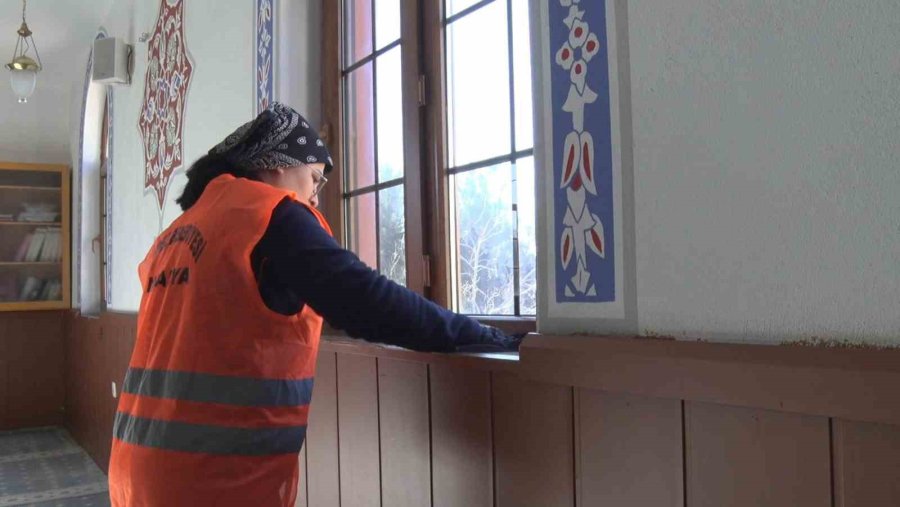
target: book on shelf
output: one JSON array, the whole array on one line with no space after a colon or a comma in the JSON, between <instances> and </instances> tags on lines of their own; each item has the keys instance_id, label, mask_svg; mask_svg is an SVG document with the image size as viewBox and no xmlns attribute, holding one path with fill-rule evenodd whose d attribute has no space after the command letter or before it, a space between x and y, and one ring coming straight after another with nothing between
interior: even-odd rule
<instances>
[{"instance_id":1,"label":"book on shelf","mask_svg":"<svg viewBox=\"0 0 900 507\"><path fill-rule=\"evenodd\" d=\"M25 236L16 254L15 262L57 262L61 260L61 229L57 228L39 228Z\"/></svg>"},{"instance_id":2,"label":"book on shelf","mask_svg":"<svg viewBox=\"0 0 900 507\"><path fill-rule=\"evenodd\" d=\"M59 252L60 254L60 236L61 230L57 228L48 228L44 230L46 235L38 260L42 262L56 262L60 260Z\"/></svg>"},{"instance_id":3,"label":"book on shelf","mask_svg":"<svg viewBox=\"0 0 900 507\"><path fill-rule=\"evenodd\" d=\"M48 296L47 300L52 300L54 301L62 299L62 282L58 279L54 279L51 284L51 289Z\"/></svg>"},{"instance_id":4,"label":"book on shelf","mask_svg":"<svg viewBox=\"0 0 900 507\"><path fill-rule=\"evenodd\" d=\"M35 230L28 247L25 259L26 262L33 262L37 261L41 249L46 238L46 237L43 227Z\"/></svg>"},{"instance_id":5,"label":"book on shelf","mask_svg":"<svg viewBox=\"0 0 900 507\"><path fill-rule=\"evenodd\" d=\"M23 207L25 210L19 213L16 219L21 222L55 222L58 218L59 214L55 205L44 203L23 203Z\"/></svg>"},{"instance_id":6,"label":"book on shelf","mask_svg":"<svg viewBox=\"0 0 900 507\"><path fill-rule=\"evenodd\" d=\"M28 276L23 284L20 294L19 301L33 301L38 300L43 289L45 281L32 276Z\"/></svg>"},{"instance_id":7,"label":"book on shelf","mask_svg":"<svg viewBox=\"0 0 900 507\"><path fill-rule=\"evenodd\" d=\"M21 262L25 261L27 253L34 236L34 232L29 232L25 237L21 243L17 251L16 255L14 259L15 262Z\"/></svg>"},{"instance_id":8,"label":"book on shelf","mask_svg":"<svg viewBox=\"0 0 900 507\"><path fill-rule=\"evenodd\" d=\"M25 281L19 293L18 301L51 301L61 299L62 291L61 281L58 279L42 279L32 276L28 276Z\"/></svg>"}]
</instances>

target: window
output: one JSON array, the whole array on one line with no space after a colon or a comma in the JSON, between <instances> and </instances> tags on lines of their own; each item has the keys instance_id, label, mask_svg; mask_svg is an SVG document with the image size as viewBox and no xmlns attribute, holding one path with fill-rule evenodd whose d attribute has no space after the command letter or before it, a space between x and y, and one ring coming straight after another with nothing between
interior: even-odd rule
<instances>
[{"instance_id":1,"label":"window","mask_svg":"<svg viewBox=\"0 0 900 507\"><path fill-rule=\"evenodd\" d=\"M78 245L74 249L77 256L75 263L76 269L73 280L77 281L76 303L82 316L98 317L109 301L109 254L108 250L109 208L111 201L109 197L112 125L111 96L102 85L90 82L90 59L85 87L79 157L79 167L74 176L77 214L73 219L76 229L75 241Z\"/></svg>"},{"instance_id":2,"label":"window","mask_svg":"<svg viewBox=\"0 0 900 507\"><path fill-rule=\"evenodd\" d=\"M323 195L323 208L340 238L366 262L389 277L457 311L471 315L517 317L535 314L535 214L530 52L528 2L514 0L347 0L325 3L323 101L327 132L340 180Z\"/></svg>"},{"instance_id":3,"label":"window","mask_svg":"<svg viewBox=\"0 0 900 507\"><path fill-rule=\"evenodd\" d=\"M100 153L100 165L99 208L100 224L98 238L100 253L100 292L104 308L109 305L109 291L107 275L108 267L107 237L108 215L108 200L107 189L108 185L109 153L110 124L109 107L110 100L108 97L104 104L101 122Z\"/></svg>"},{"instance_id":4,"label":"window","mask_svg":"<svg viewBox=\"0 0 900 507\"><path fill-rule=\"evenodd\" d=\"M401 16L400 1L349 0L345 4L344 23L345 43L343 47L342 82L344 113L345 158L342 197L347 216L347 245L367 263L400 284L407 284L404 200L404 150L402 72L402 54L405 48L401 36Z\"/></svg>"}]
</instances>

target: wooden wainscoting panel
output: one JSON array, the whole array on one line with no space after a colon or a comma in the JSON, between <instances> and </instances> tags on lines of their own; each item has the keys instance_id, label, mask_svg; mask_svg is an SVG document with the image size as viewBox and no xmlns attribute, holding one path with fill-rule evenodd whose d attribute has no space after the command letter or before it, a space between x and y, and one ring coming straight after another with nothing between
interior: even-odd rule
<instances>
[{"instance_id":1,"label":"wooden wainscoting panel","mask_svg":"<svg viewBox=\"0 0 900 507\"><path fill-rule=\"evenodd\" d=\"M377 374L377 359L351 354L337 354L338 413L341 507L357 507L380 506L380 467Z\"/></svg>"},{"instance_id":2,"label":"wooden wainscoting panel","mask_svg":"<svg viewBox=\"0 0 900 507\"><path fill-rule=\"evenodd\" d=\"M329 352L319 352L314 390L310 411L306 442L304 446L307 454L305 469L305 476L307 480L308 498L309 505L319 507L340 507L339 459L336 362L336 354Z\"/></svg>"},{"instance_id":3,"label":"wooden wainscoting panel","mask_svg":"<svg viewBox=\"0 0 900 507\"><path fill-rule=\"evenodd\" d=\"M835 419L833 423L833 431L835 503L836 507L855 507L894 506L900 505L900 426Z\"/></svg>"},{"instance_id":4,"label":"wooden wainscoting panel","mask_svg":"<svg viewBox=\"0 0 900 507\"><path fill-rule=\"evenodd\" d=\"M636 505L662 507L683 507L683 481L682 410L681 401L610 393L587 389L576 389L578 408L577 438L581 506L602 505L617 506Z\"/></svg>"},{"instance_id":5,"label":"wooden wainscoting panel","mask_svg":"<svg viewBox=\"0 0 900 507\"><path fill-rule=\"evenodd\" d=\"M9 340L4 339L0 339L0 430L9 427L8 420L8 410L9 380L8 376L9 368L9 348L8 344ZM12 332L10 325L11 319L0 314L0 336L4 337L9 336Z\"/></svg>"},{"instance_id":6,"label":"wooden wainscoting panel","mask_svg":"<svg viewBox=\"0 0 900 507\"><path fill-rule=\"evenodd\" d=\"M382 501L385 506L398 507L421 507L431 504L431 489L428 382L428 372L426 364L388 359L378 359L379 412L381 456Z\"/></svg>"},{"instance_id":7,"label":"wooden wainscoting panel","mask_svg":"<svg viewBox=\"0 0 900 507\"><path fill-rule=\"evenodd\" d=\"M104 334L109 336L107 343L109 347L109 366L107 372L110 381L114 381L120 386L124 381L135 343L137 322L135 314L107 312L104 316Z\"/></svg>"},{"instance_id":8,"label":"wooden wainscoting panel","mask_svg":"<svg viewBox=\"0 0 900 507\"><path fill-rule=\"evenodd\" d=\"M498 373L493 376L492 389L496 467L496 506L504 507L572 507L574 503L573 388L540 383L505 373Z\"/></svg>"},{"instance_id":9,"label":"wooden wainscoting panel","mask_svg":"<svg viewBox=\"0 0 900 507\"><path fill-rule=\"evenodd\" d=\"M118 396L121 396L125 377L130 361L136 338L137 315L133 313L105 312L101 317L103 327L102 340L102 349L99 353L104 363L102 384L103 388L102 394L103 418L98 427L103 429L101 437L105 442L104 451L108 460L114 418L118 405L118 398L111 397L111 384L115 382Z\"/></svg>"},{"instance_id":10,"label":"wooden wainscoting panel","mask_svg":"<svg viewBox=\"0 0 900 507\"><path fill-rule=\"evenodd\" d=\"M7 312L0 317L4 324L2 339L6 342L4 346L5 350L6 416L4 420L0 420L0 428L22 428L62 424L64 417L65 390L64 357L65 312L61 311Z\"/></svg>"},{"instance_id":11,"label":"wooden wainscoting panel","mask_svg":"<svg viewBox=\"0 0 900 507\"><path fill-rule=\"evenodd\" d=\"M900 354L900 348L892 349L717 343L695 340L687 336L677 340L622 337L530 335L523 343L520 353L520 374L545 382L646 396L711 403L809 415L900 425Z\"/></svg>"},{"instance_id":12,"label":"wooden wainscoting panel","mask_svg":"<svg viewBox=\"0 0 900 507\"><path fill-rule=\"evenodd\" d=\"M308 507L308 494L307 485L308 483L306 475L307 471L306 456L306 445L304 444L298 457L299 467L298 490L297 497L293 507Z\"/></svg>"},{"instance_id":13,"label":"wooden wainscoting panel","mask_svg":"<svg viewBox=\"0 0 900 507\"><path fill-rule=\"evenodd\" d=\"M432 450L433 484L433 507L493 507L493 467L490 371L435 364L430 367Z\"/></svg>"},{"instance_id":14,"label":"wooden wainscoting panel","mask_svg":"<svg viewBox=\"0 0 900 507\"><path fill-rule=\"evenodd\" d=\"M828 418L694 402L685 402L687 478L687 504L692 507L798 507L831 507L830 448Z\"/></svg>"},{"instance_id":15,"label":"wooden wainscoting panel","mask_svg":"<svg viewBox=\"0 0 900 507\"><path fill-rule=\"evenodd\" d=\"M99 446L93 440L93 426L90 420L97 409L92 404L92 389L88 382L89 376L88 369L94 366L84 359L88 356L88 338L95 333L99 333L99 321L95 319L81 319L73 311L68 314L68 335L65 342L66 411L65 416L65 423L66 427L75 440L83 447L94 460L98 461Z\"/></svg>"}]
</instances>

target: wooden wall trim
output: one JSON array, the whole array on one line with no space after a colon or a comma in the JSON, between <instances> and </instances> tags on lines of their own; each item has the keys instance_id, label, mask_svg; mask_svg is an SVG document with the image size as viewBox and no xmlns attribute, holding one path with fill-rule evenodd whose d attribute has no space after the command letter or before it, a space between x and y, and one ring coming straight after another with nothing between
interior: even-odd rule
<instances>
[{"instance_id":1,"label":"wooden wall trim","mask_svg":"<svg viewBox=\"0 0 900 507\"><path fill-rule=\"evenodd\" d=\"M889 424L900 424L900 350L823 348L788 345L756 345L666 340L626 337L551 336L534 334L527 337L519 354L442 354L424 353L344 338L323 336L321 350L325 352L391 359L485 371L514 373L521 377L562 385L652 397L714 403ZM135 319L135 313L106 312L115 321L123 322Z\"/></svg>"},{"instance_id":2,"label":"wooden wall trim","mask_svg":"<svg viewBox=\"0 0 900 507\"><path fill-rule=\"evenodd\" d=\"M409 361L422 363L430 365L444 365L470 369L494 371L518 372L518 354L512 353L447 354L418 352L396 347L345 338L323 336L320 346L321 351Z\"/></svg>"},{"instance_id":3,"label":"wooden wall trim","mask_svg":"<svg viewBox=\"0 0 900 507\"><path fill-rule=\"evenodd\" d=\"M655 397L696 401L850 419L860 421L900 424L900 392L895 387L900 384L900 350L818 348L789 345L753 345L607 337L568 337L531 335L527 338L520 352L519 374L551 383Z\"/></svg>"},{"instance_id":4,"label":"wooden wall trim","mask_svg":"<svg viewBox=\"0 0 900 507\"><path fill-rule=\"evenodd\" d=\"M65 164L26 163L6 161L0 161L0 168L15 170L38 171L57 170L62 171L66 171L69 166Z\"/></svg>"}]
</instances>

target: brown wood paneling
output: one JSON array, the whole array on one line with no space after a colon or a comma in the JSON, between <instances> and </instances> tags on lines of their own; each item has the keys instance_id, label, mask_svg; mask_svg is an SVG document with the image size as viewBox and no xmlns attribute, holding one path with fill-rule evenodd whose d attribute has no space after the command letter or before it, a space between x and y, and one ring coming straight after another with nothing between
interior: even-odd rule
<instances>
[{"instance_id":1,"label":"brown wood paneling","mask_svg":"<svg viewBox=\"0 0 900 507\"><path fill-rule=\"evenodd\" d=\"M321 196L321 208L331 227L338 242L344 245L343 224L344 213L342 200L343 182L343 119L341 75L341 2L325 0L322 4L322 45L321 76L322 120L320 131L321 136L328 147L334 163L334 169L328 176L329 184L324 187Z\"/></svg>"},{"instance_id":2,"label":"brown wood paneling","mask_svg":"<svg viewBox=\"0 0 900 507\"><path fill-rule=\"evenodd\" d=\"M489 507L493 505L493 465L491 403L491 381L489 372L444 365L432 365L430 369L433 490L433 507Z\"/></svg>"},{"instance_id":3,"label":"brown wood paneling","mask_svg":"<svg viewBox=\"0 0 900 507\"><path fill-rule=\"evenodd\" d=\"M98 350L92 351L92 355L100 360L100 367L95 369L97 376L96 383L99 387L99 396L97 402L99 406L98 420L94 423L97 432L96 439L98 443L101 466L106 471L110 457L113 423L118 404L118 397L112 397L112 382L116 383L117 394L121 392L136 336L136 314L104 312L100 318L101 332L98 342Z\"/></svg>"},{"instance_id":4,"label":"brown wood paneling","mask_svg":"<svg viewBox=\"0 0 900 507\"><path fill-rule=\"evenodd\" d=\"M687 504L693 507L756 507L760 506L773 507L831 507L830 450L828 420L820 417L693 402L687 402L685 406L687 482Z\"/></svg>"},{"instance_id":5,"label":"brown wood paneling","mask_svg":"<svg viewBox=\"0 0 900 507\"><path fill-rule=\"evenodd\" d=\"M307 454L305 470L308 484L308 501L310 506L333 507L340 507L339 457L338 442L338 424L336 356L331 352L320 352L318 358L315 385L311 406L305 447Z\"/></svg>"},{"instance_id":6,"label":"brown wood paneling","mask_svg":"<svg viewBox=\"0 0 900 507\"><path fill-rule=\"evenodd\" d=\"M0 381L4 384L0 391L0 404L4 407L0 412L4 415L0 421L0 429L8 429L55 425L63 423L65 393L64 366L65 311L42 311L38 312L10 312L0 314L0 338L3 342L3 358L0 362Z\"/></svg>"},{"instance_id":7,"label":"brown wood paneling","mask_svg":"<svg viewBox=\"0 0 900 507\"><path fill-rule=\"evenodd\" d=\"M299 473L297 497L294 504L294 507L308 507L308 496L307 483L308 485L306 474L307 470L306 457L306 445L304 444L298 457L299 467Z\"/></svg>"},{"instance_id":8,"label":"brown wood paneling","mask_svg":"<svg viewBox=\"0 0 900 507\"><path fill-rule=\"evenodd\" d=\"M580 506L626 506L683 507L683 480L682 411L680 401L617 394L585 389L576 389L577 405L576 442L578 446L578 468Z\"/></svg>"},{"instance_id":9,"label":"brown wood paneling","mask_svg":"<svg viewBox=\"0 0 900 507\"><path fill-rule=\"evenodd\" d=\"M101 397L108 392L102 390L100 370L105 367L98 352L101 348L102 323L100 319L83 318L72 312L70 316L70 334L67 338L67 363L66 372L67 378L66 423L70 433L105 472L106 468L102 466L105 452L101 441L103 414Z\"/></svg>"},{"instance_id":10,"label":"brown wood paneling","mask_svg":"<svg viewBox=\"0 0 900 507\"><path fill-rule=\"evenodd\" d=\"M402 101L404 165L404 198L406 254L406 284L409 289L425 295L426 271L424 256L423 199L428 194L423 187L422 182L421 132L420 121L419 84L421 53L419 26L419 6L421 2L417 0L400 0L401 11L402 63L401 93Z\"/></svg>"},{"instance_id":11,"label":"brown wood paneling","mask_svg":"<svg viewBox=\"0 0 900 507\"><path fill-rule=\"evenodd\" d=\"M71 311L68 317L68 334L65 341L66 355L65 369L66 385L66 426L76 440L105 472L108 467L113 421L118 399L112 397L111 382L116 381L117 394L121 393L122 385L135 339L136 314L105 312L98 318L84 318Z\"/></svg>"},{"instance_id":12,"label":"brown wood paneling","mask_svg":"<svg viewBox=\"0 0 900 507\"><path fill-rule=\"evenodd\" d=\"M418 507L430 505L431 493L428 373L426 365L407 361L380 359L378 363L378 389L381 455L382 501L384 506L399 507Z\"/></svg>"},{"instance_id":13,"label":"brown wood paneling","mask_svg":"<svg viewBox=\"0 0 900 507\"><path fill-rule=\"evenodd\" d=\"M580 505L679 505L678 406L681 402L582 390L573 401L571 387L522 378L542 372L513 360L417 353L356 343L324 343L320 356L298 504L322 507L356 505L415 505L408 495L421 499L429 454L421 436L429 415L420 408L430 393L422 384L422 372L430 368L432 454L434 506L491 506L530 506L574 505L576 492ZM589 354L574 360L566 338L557 344L564 354L554 359L558 378L591 362L596 368L590 376L576 372L575 381L589 380L620 389L690 395L685 416L688 505L806 505L831 505L827 418L709 404L704 399L738 399L750 403L783 401L786 410L828 409L840 414L870 402L869 415L884 416L899 410L882 388L900 368L868 354L787 347L731 348L721 344L700 344L687 350L679 343L652 341L624 344L600 364ZM66 422L75 437L105 470L113 416L117 400L110 395L110 380L121 384L134 341L135 315L106 313L99 320L71 317L64 345L65 383ZM833 427L834 485L838 506L896 505L900 476L898 427L836 420ZM18 378L38 367L48 374L47 339L27 340L0 339L0 421L7 421L11 367ZM35 321L40 312L21 317L0 316L1 336L51 336L50 329L66 334L66 325ZM871 391L860 390L856 400L849 401L850 389L835 391L829 409L821 393L805 399L800 394L832 384L822 378L824 369L849 378L852 385L875 381ZM767 373L813 382L812 386L784 386L773 394ZM13 356L31 356L12 366ZM24 397L12 402L22 407Z\"/></svg>"},{"instance_id":14,"label":"brown wood paneling","mask_svg":"<svg viewBox=\"0 0 900 507\"><path fill-rule=\"evenodd\" d=\"M9 340L4 339L0 339L0 429L7 427L8 415L9 377L8 378L9 366L9 349L8 344ZM12 333L9 327L10 318L2 316L11 314L0 314L0 336L5 337Z\"/></svg>"},{"instance_id":15,"label":"brown wood paneling","mask_svg":"<svg viewBox=\"0 0 900 507\"><path fill-rule=\"evenodd\" d=\"M376 359L350 354L337 354L338 418L341 507L353 507L380 506L380 472L378 410L377 366Z\"/></svg>"},{"instance_id":16,"label":"brown wood paneling","mask_svg":"<svg viewBox=\"0 0 900 507\"><path fill-rule=\"evenodd\" d=\"M689 400L890 424L900 423L900 355L900 350L853 349L798 346L794 345L774 346L631 338L543 336L532 335L526 339L521 350L521 374L546 382L647 396Z\"/></svg>"},{"instance_id":17,"label":"brown wood paneling","mask_svg":"<svg viewBox=\"0 0 900 507\"><path fill-rule=\"evenodd\" d=\"M571 507L574 503L573 399L571 388L539 383L508 374L495 374L492 388L496 469L496 504L500 507Z\"/></svg>"},{"instance_id":18,"label":"brown wood paneling","mask_svg":"<svg viewBox=\"0 0 900 507\"><path fill-rule=\"evenodd\" d=\"M94 367L90 358L88 340L99 334L99 320L78 318L73 312L68 316L69 322L69 333L65 342L65 348L66 364L65 368L66 386L66 427L78 443L97 461L97 445L93 441L93 428L92 419L98 411L92 402L97 386L89 385L90 376L88 370Z\"/></svg>"},{"instance_id":19,"label":"brown wood paneling","mask_svg":"<svg viewBox=\"0 0 900 507\"><path fill-rule=\"evenodd\" d=\"M103 316L105 336L108 336L107 345L109 345L107 374L110 378L110 382L115 381L118 387L122 385L129 364L136 338L136 331L137 321L136 314L106 312Z\"/></svg>"},{"instance_id":20,"label":"brown wood paneling","mask_svg":"<svg viewBox=\"0 0 900 507\"><path fill-rule=\"evenodd\" d=\"M900 506L900 426L888 425L842 420L833 420L833 434L835 505L841 507Z\"/></svg>"},{"instance_id":21,"label":"brown wood paneling","mask_svg":"<svg viewBox=\"0 0 900 507\"><path fill-rule=\"evenodd\" d=\"M428 1L422 3L422 47L424 65L421 70L426 79L425 97L426 101L423 118L425 149L422 154L423 185L424 230L427 235L425 239L425 251L431 258L429 298L448 309L451 305L449 206L448 180L446 174L447 164L446 141L447 137L446 88L444 72L445 52L442 2Z\"/></svg>"}]
</instances>

